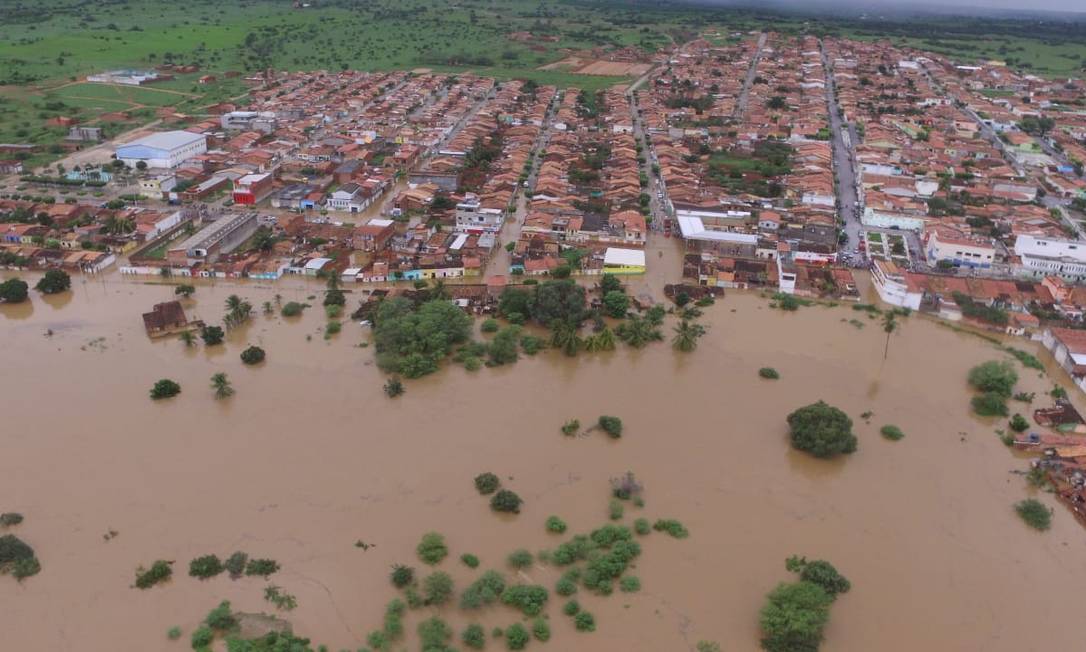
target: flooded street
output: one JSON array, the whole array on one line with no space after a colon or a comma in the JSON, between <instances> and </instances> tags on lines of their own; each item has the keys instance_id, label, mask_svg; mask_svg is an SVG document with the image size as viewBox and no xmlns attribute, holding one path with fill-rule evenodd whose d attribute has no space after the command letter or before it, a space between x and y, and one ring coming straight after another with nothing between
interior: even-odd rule
<instances>
[{"instance_id":1,"label":"flooded street","mask_svg":"<svg viewBox=\"0 0 1086 652\"><path fill-rule=\"evenodd\" d=\"M789 576L783 562L792 553L830 560L852 581L853 590L835 602L824 648L835 652L1078 649L1078 601L1086 576L1086 536L1071 515L1043 493L1039 499L1056 508L1051 531L1036 533L1017 518L1011 505L1032 493L1021 474L1027 467L992 432L1006 423L970 416L966 373L979 361L1008 358L989 343L916 316L903 319L883 361L884 334L877 322L846 306L779 313L758 295L732 293L704 312L709 331L693 354L676 354L668 343L568 359L555 351L473 374L450 364L389 400L364 330L352 322L326 341L318 283L200 285L185 311L210 323L221 322L225 298L234 292L251 301L257 314L249 325L230 332L223 347L186 349L176 338L150 341L139 315L173 296L173 287L107 274L102 280L77 278L66 295L0 308L3 347L0 510L22 512L27 520L12 531L36 548L43 572L20 583L0 576L5 650L183 650L201 618L224 598L240 610L272 612L259 578L197 580L187 575L189 559L212 552L224 557L237 550L278 560L283 568L269 580L297 597L299 608L286 614L297 632L334 650L361 647L395 593L387 578L394 562L422 568L413 548L426 530L445 534L451 553L443 565L462 590L475 575L457 560L468 551L499 570L512 549L551 549L564 538L544 532L544 519L558 514L576 534L606 523L610 478L632 470L645 485L645 509L626 508L626 518L679 518L691 531L686 541L653 532L636 564L641 593L576 597L597 619L596 633L576 633L553 590L548 608L556 650L686 651L700 639L717 640L728 652L758 650L757 614L767 592ZM820 462L788 446L785 416L820 398L843 409L854 419L860 450L846 459ZM526 500L516 517L496 516L472 486L473 476L491 470ZM562 437L558 427L569 418L592 424L601 413L623 418L624 437ZM173 580L147 591L131 589L137 565L175 559ZM258 314L276 295L315 304L296 320ZM649 265L676 269L680 256L672 241L659 239L648 248ZM173 378L184 388L177 398L152 403L147 392L159 378ZM220 370L232 379L237 396L215 402L207 379ZM521 619L510 607L491 607L477 620L489 628ZM1019 390L1045 393L1053 382L1019 366ZM552 589L562 570L537 564L522 574ZM237 357L248 343L267 350L267 362L248 368ZM470 620L455 606L436 610L459 630ZM633 281L630 292L662 296L662 282ZM899 443L882 439L877 429L892 422L907 434ZM406 624L411 649L420 612L410 612ZM781 372L778 382L757 377L765 365ZM184 640L169 643L165 632L178 624Z\"/></svg>"}]
</instances>

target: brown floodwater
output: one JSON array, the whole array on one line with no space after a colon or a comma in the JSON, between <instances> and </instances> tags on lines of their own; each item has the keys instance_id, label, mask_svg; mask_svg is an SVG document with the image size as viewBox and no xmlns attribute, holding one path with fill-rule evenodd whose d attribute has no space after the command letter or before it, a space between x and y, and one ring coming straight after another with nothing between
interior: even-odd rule
<instances>
[{"instance_id":1,"label":"brown floodwater","mask_svg":"<svg viewBox=\"0 0 1086 652\"><path fill-rule=\"evenodd\" d=\"M21 584L0 576L3 650L181 650L203 616L223 598L245 611L270 611L260 579L190 579L186 563L197 555L238 551L279 560L283 569L269 580L298 598L299 608L286 615L298 632L334 649L361 647L395 593L386 578L393 562L418 563L413 549L423 531L444 532L452 552L443 565L463 588L471 574L456 558L469 551L496 568L514 548L542 550L560 541L542 528L547 515L561 515L577 533L606 523L610 478L631 470L645 483L646 508L625 515L680 518L693 534L681 542L653 532L637 565L641 593L577 597L598 619L595 634L577 634L551 594L552 650L686 651L700 639L717 640L728 651L758 650L757 612L767 591L789 577L782 562L792 553L831 560L852 580L854 589L835 603L824 649L836 651L1078 649L1078 601L1086 576L1086 538L1074 519L1045 494L1039 498L1056 509L1052 530L1037 534L1018 520L1011 505L1031 493L1019 472L1027 467L992 434L1000 424L970 416L965 372L980 361L1004 356L989 343L916 316L904 320L883 361L884 336L877 323L846 307L812 307L782 314L757 295L733 293L705 312L709 332L694 355L676 354L667 343L571 359L549 352L506 367L470 373L455 365L408 385L405 397L386 399L365 331L353 323L326 342L319 304L295 321L258 315L217 349L185 349L178 340L148 340L139 314L173 295L170 286L110 274L100 279L76 278L68 295L0 308L3 360L0 382L0 510L22 512L27 520L12 530L36 548L44 570ZM789 449L784 418L792 409L822 398L854 417L860 450L845 460L819 461ZM295 279L281 284L201 283L188 312L217 323L226 295L237 292L258 306L275 295L301 301L321 287ZM496 517L471 483L483 471L494 471L527 501L519 517ZM570 417L591 423L601 414L619 415L627 426L624 438L563 437L557 428ZM136 567L159 558L176 560L173 580L144 592L131 588ZM184 392L175 399L152 403L146 392L162 376L180 381ZM207 379L218 370L229 374L238 394L215 402ZM496 606L480 614L487 629L519 620L511 609ZM266 348L267 362L249 369L237 357L247 342ZM537 564L523 575L552 587L560 571ZM1022 369L1020 388L1041 393L1053 382ZM650 263L675 264L673 244L650 247ZM877 428L891 422L906 431L902 442L884 441ZM783 376L775 383L756 376L759 367L774 366ZM459 630L468 620L452 607L441 611ZM164 635L175 624L185 629L185 640L171 644ZM655 276L644 282L659 295Z\"/></svg>"}]
</instances>

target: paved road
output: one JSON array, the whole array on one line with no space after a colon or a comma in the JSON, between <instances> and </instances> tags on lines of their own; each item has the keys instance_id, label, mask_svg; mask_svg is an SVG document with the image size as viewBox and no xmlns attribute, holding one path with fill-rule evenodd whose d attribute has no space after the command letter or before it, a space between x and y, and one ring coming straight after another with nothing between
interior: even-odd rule
<instances>
[{"instance_id":1,"label":"paved road","mask_svg":"<svg viewBox=\"0 0 1086 652\"><path fill-rule=\"evenodd\" d=\"M832 137L834 164L838 182L837 197L840 218L844 223L844 229L848 239L844 247L848 250L856 250L859 245L859 233L862 227L860 220L862 211L858 196L856 166L854 147L857 141L854 126L844 124L838 105L833 71L824 48L820 42L821 55L826 77L826 93Z\"/></svg>"},{"instance_id":2,"label":"paved road","mask_svg":"<svg viewBox=\"0 0 1086 652\"><path fill-rule=\"evenodd\" d=\"M767 39L767 34L763 32L759 37L755 53L752 57L744 84L735 108L734 117L740 117L744 114L748 102L749 94L754 79L757 75L757 65L760 59L761 53Z\"/></svg>"}]
</instances>

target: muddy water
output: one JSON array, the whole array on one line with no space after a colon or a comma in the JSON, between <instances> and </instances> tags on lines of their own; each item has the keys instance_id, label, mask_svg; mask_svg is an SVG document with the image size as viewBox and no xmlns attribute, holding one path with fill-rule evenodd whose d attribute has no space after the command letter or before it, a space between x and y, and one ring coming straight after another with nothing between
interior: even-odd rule
<instances>
[{"instance_id":1,"label":"muddy water","mask_svg":"<svg viewBox=\"0 0 1086 652\"><path fill-rule=\"evenodd\" d=\"M999 355L990 344L916 317L906 319L883 361L884 336L874 320L861 330L845 322L858 314L844 308L806 308L790 315L771 310L757 296L733 294L706 312L710 332L694 355L676 355L666 344L574 359L548 354L474 375L454 367L409 385L405 397L389 401L360 327L350 324L329 342L320 336L325 317L315 308L296 321L258 316L217 351L185 350L177 340L148 341L138 314L171 295L171 288L111 277L76 284L71 295L0 308L3 348L0 507L27 515L15 531L36 548L45 570L22 584L0 577L4 650L182 649L197 622L222 598L247 611L272 610L262 599L263 580L189 579L186 562L197 555L241 550L279 560L284 569L271 580L299 599L289 616L297 630L334 649L360 647L393 593L386 576L393 562L418 564L412 549L425 530L443 531L453 552L443 565L464 586L469 575L455 558L470 551L494 568L515 548L543 549L557 542L542 529L547 515L560 514L578 532L606 522L609 478L631 469L646 484L645 516L680 518L693 533L685 542L650 534L636 571L645 587L640 594L579 598L597 617L598 632L578 635L553 603L554 650L690 650L698 639L716 639L729 651L757 650L757 611L771 586L788 577L782 561L792 553L831 559L853 580L854 590L835 603L825 649L837 651L1077 649L1076 605L1086 574L1083 531L1059 508L1051 531L1038 535L1019 522L1010 505L1028 494L1017 461L991 432L997 426L970 417L965 374L970 365ZM788 411L823 397L855 417L860 451L844 461L816 461L789 450L783 420ZM276 286L200 285L189 310L217 322L226 296L237 291L258 306L276 293L300 301L318 288L295 283ZM518 518L497 518L471 485L473 475L493 470L527 501ZM592 422L599 414L619 414L627 425L624 439L562 438L557 427L569 417ZM146 592L130 588L135 567L158 558L177 560L173 581ZM173 401L151 402L146 391L161 376L178 380L184 392ZM207 379L218 370L230 374L238 394L227 401L213 401ZM244 368L237 356L248 341L265 347L269 359L259 368ZM514 623L514 612L498 607L481 618L486 627ZM524 575L553 587L558 571L537 565ZM876 432L886 422L907 432L901 442L884 441ZM1022 389L1042 392L1050 383L1023 372ZM783 377L774 383L756 377L759 366L777 367ZM174 624L184 628L186 641L168 644L164 632ZM454 609L447 611L458 628L467 622ZM866 409L875 412L870 425L857 418ZM352 545L359 539L377 546L364 551Z\"/></svg>"}]
</instances>

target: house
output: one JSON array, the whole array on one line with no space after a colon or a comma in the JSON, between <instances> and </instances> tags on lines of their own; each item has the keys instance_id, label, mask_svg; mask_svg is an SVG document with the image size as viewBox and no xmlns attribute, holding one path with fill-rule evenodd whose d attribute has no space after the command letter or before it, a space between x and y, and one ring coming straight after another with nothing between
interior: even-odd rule
<instances>
[{"instance_id":1,"label":"house","mask_svg":"<svg viewBox=\"0 0 1086 652\"><path fill-rule=\"evenodd\" d=\"M246 175L234 181L233 199L236 204L245 205L252 205L262 201L273 192L273 176L269 173Z\"/></svg>"},{"instance_id":2,"label":"house","mask_svg":"<svg viewBox=\"0 0 1086 652\"><path fill-rule=\"evenodd\" d=\"M162 199L165 194L173 189L177 184L177 180L176 176L172 174L166 175L157 175L144 177L139 180L140 190L140 194L144 197L155 199Z\"/></svg>"},{"instance_id":3,"label":"house","mask_svg":"<svg viewBox=\"0 0 1086 652\"><path fill-rule=\"evenodd\" d=\"M1042 333L1042 344L1052 353L1055 360L1071 377L1075 384L1082 390L1086 392L1086 331L1074 329L1058 328L1049 328Z\"/></svg>"},{"instance_id":4,"label":"house","mask_svg":"<svg viewBox=\"0 0 1086 652\"><path fill-rule=\"evenodd\" d=\"M379 252L385 249L395 233L395 221L387 219L372 219L369 223L355 228L353 234L353 247L357 250L367 252Z\"/></svg>"},{"instance_id":5,"label":"house","mask_svg":"<svg viewBox=\"0 0 1086 652\"><path fill-rule=\"evenodd\" d=\"M20 160L14 159L6 160L0 160L0 174L21 174L23 171L23 164Z\"/></svg>"},{"instance_id":6,"label":"house","mask_svg":"<svg viewBox=\"0 0 1086 652\"><path fill-rule=\"evenodd\" d=\"M360 185L354 182L345 184L331 194L327 200L326 205L329 210L342 211L347 211L351 213L356 213L364 211L370 204L372 200L372 196L367 196Z\"/></svg>"},{"instance_id":7,"label":"house","mask_svg":"<svg viewBox=\"0 0 1086 652\"><path fill-rule=\"evenodd\" d=\"M156 337L168 335L190 328L190 324L179 301L174 300L154 305L152 311L143 314L142 316L146 332L151 337Z\"/></svg>"}]
</instances>

